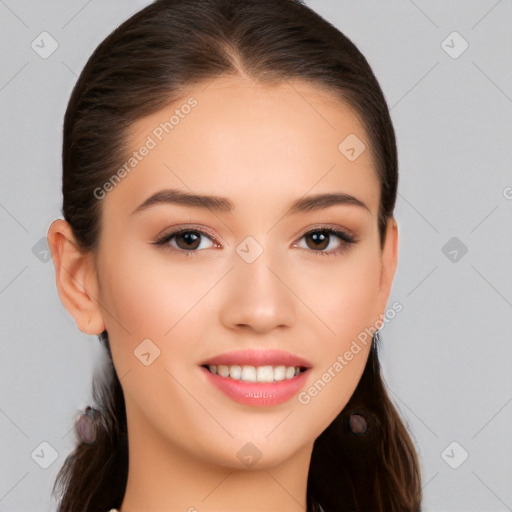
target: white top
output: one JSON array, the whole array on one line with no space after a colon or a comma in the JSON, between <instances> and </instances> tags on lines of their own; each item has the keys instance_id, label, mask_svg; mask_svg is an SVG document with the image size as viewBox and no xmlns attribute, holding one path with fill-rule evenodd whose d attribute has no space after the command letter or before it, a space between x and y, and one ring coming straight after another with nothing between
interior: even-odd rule
<instances>
[{"instance_id":1,"label":"white top","mask_svg":"<svg viewBox=\"0 0 512 512\"><path fill-rule=\"evenodd\" d=\"M107 512L119 512L117 509L113 508L109 511ZM321 511L323 512L323 508L320 506L319 506Z\"/></svg>"},{"instance_id":2,"label":"white top","mask_svg":"<svg viewBox=\"0 0 512 512\"><path fill-rule=\"evenodd\" d=\"M119 512L117 509L113 508L109 511L107 512ZM323 512L323 509L320 505L320 510Z\"/></svg>"}]
</instances>

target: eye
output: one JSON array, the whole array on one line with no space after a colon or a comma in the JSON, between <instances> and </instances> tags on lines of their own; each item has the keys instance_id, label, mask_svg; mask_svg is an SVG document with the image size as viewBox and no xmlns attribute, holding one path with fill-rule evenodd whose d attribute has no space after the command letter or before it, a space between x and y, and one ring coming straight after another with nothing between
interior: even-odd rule
<instances>
[{"instance_id":1,"label":"eye","mask_svg":"<svg viewBox=\"0 0 512 512\"><path fill-rule=\"evenodd\" d=\"M306 240L306 248L311 249L320 255L336 255L349 249L350 245L356 243L357 241L352 235L344 231L331 228L319 228L305 233L301 238ZM329 250L324 250L331 246ZM334 242L334 247L332 247L333 243L330 242Z\"/></svg>"},{"instance_id":2,"label":"eye","mask_svg":"<svg viewBox=\"0 0 512 512\"><path fill-rule=\"evenodd\" d=\"M200 229L194 228L181 228L176 229L157 238L152 244L159 246L168 246L169 249L178 251L187 256L196 254L201 250L209 248L213 246L219 247L214 237L208 233ZM306 243L306 249L312 249L312 252L322 255L336 255L348 249L351 244L357 243L357 240L350 234L344 231L331 228L318 228L305 233L300 240L305 239ZM201 239L206 237L212 244L204 246Z\"/></svg>"},{"instance_id":3,"label":"eye","mask_svg":"<svg viewBox=\"0 0 512 512\"><path fill-rule=\"evenodd\" d=\"M204 246L200 238L205 237L213 242L213 237L204 231L197 229L185 228L181 228L165 234L158 238L152 243L158 246L170 245L170 248L182 252L187 256L197 253L200 250L208 248L213 246L213 244Z\"/></svg>"}]
</instances>

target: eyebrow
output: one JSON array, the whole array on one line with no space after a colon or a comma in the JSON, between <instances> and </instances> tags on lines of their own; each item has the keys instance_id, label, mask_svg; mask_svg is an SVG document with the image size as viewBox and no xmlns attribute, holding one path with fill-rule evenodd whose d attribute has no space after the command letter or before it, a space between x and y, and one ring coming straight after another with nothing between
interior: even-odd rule
<instances>
[{"instance_id":1,"label":"eyebrow","mask_svg":"<svg viewBox=\"0 0 512 512\"><path fill-rule=\"evenodd\" d=\"M165 189L155 193L149 197L134 210L131 215L140 212L156 205L173 204L197 208L207 209L221 213L231 213L234 209L234 204L227 198L218 196L194 194L188 192L175 189ZM356 206L370 211L367 205L359 199L349 194L343 193L325 193L305 196L294 201L289 208L285 215L291 215L299 213L323 209L335 205L343 205Z\"/></svg>"}]
</instances>

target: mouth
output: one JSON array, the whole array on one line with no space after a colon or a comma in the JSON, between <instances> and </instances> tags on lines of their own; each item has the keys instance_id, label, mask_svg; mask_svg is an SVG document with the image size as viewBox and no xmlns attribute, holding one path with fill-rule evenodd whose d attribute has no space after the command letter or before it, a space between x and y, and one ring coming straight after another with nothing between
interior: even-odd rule
<instances>
[{"instance_id":1,"label":"mouth","mask_svg":"<svg viewBox=\"0 0 512 512\"><path fill-rule=\"evenodd\" d=\"M222 377L228 378L245 382L250 382L269 383L292 379L308 369L302 366L291 366L279 365L275 366L269 365L260 366L244 365L222 365L202 365L203 368L207 369L210 373L218 375Z\"/></svg>"},{"instance_id":2,"label":"mouth","mask_svg":"<svg viewBox=\"0 0 512 512\"><path fill-rule=\"evenodd\" d=\"M250 406L271 406L283 403L291 399L304 386L311 367L308 361L284 351L272 350L241 350L223 354L203 362L200 366L208 382L233 401Z\"/></svg>"}]
</instances>

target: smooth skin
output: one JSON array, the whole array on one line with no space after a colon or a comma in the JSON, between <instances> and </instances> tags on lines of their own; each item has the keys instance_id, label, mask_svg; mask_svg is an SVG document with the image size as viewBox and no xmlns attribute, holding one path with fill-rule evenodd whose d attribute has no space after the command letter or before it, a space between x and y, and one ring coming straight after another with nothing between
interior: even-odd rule
<instances>
[{"instance_id":1,"label":"smooth skin","mask_svg":"<svg viewBox=\"0 0 512 512\"><path fill-rule=\"evenodd\" d=\"M312 364L304 391L317 382L364 329L374 325L384 316L397 263L398 226L393 218L388 223L385 244L381 251L378 227L379 185L367 135L351 109L327 91L299 80L262 85L245 78L223 77L190 91L198 103L103 200L99 247L96 253L78 251L70 226L63 220L54 221L48 232L60 298L81 331L95 336L107 329L115 365L126 400L129 440L129 477L121 512L201 511L246 512L262 511L297 512L306 509L306 485L313 442L347 404L362 374L370 347L369 343L306 405L295 397L278 406L256 407L236 403L207 382L199 365L210 357L236 349L283 349L308 360ZM133 213L149 196L163 189L178 189L189 193L222 196L235 205L231 213L174 204L157 204ZM367 206L337 204L321 209L286 215L293 200L321 193L349 193ZM129 146L136 151L159 124L186 102L186 98L136 122L129 135ZM330 227L352 233L357 242L349 245L331 234L319 250L309 234ZM159 247L154 240L178 227L207 231L195 244L177 236ZM337 147L351 133L365 143L367 149L352 162ZM235 249L250 236L264 249L262 255L248 264ZM147 367L133 354L140 343L149 338L161 354ZM236 455L242 447L254 445L262 456L251 469Z\"/></svg>"}]
</instances>

